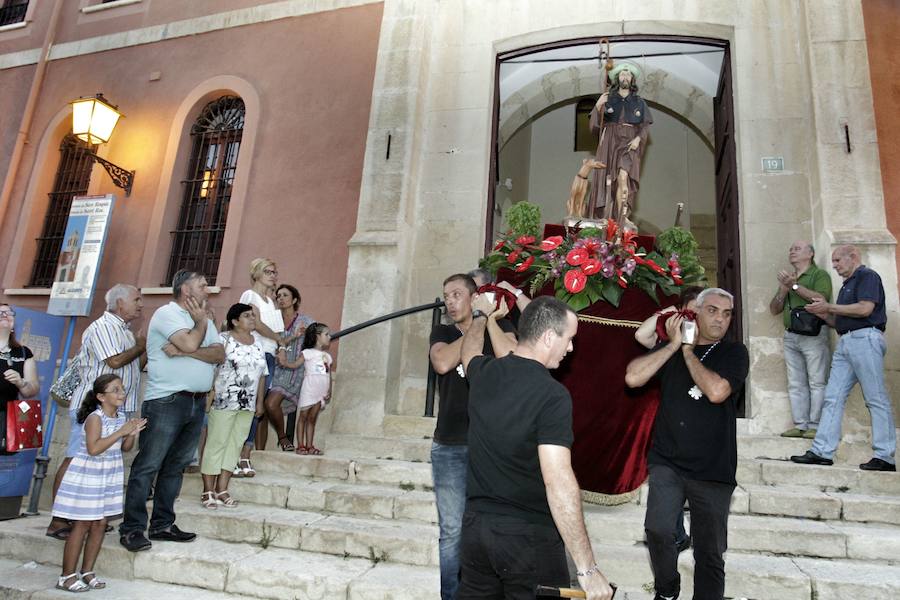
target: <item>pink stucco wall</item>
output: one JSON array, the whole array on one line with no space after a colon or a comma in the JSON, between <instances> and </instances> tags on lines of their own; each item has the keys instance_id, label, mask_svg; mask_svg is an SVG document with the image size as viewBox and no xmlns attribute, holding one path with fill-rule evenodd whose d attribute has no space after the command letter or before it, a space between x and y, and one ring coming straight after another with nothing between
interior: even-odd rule
<instances>
[{"instance_id":1,"label":"pink stucco wall","mask_svg":"<svg viewBox=\"0 0 900 600\"><path fill-rule=\"evenodd\" d=\"M298 285L303 296L303 311L337 329L341 314L348 254L347 241L354 232L382 9L379 3L219 31L50 62L11 201L0 228L0 273L9 272L10 255L21 255L12 268L15 275L4 287L25 287L46 200L45 193L27 195L28 189L48 190L58 156L55 148L68 125L59 120L71 99L101 91L127 115L104 150L107 159L138 172L132 197L125 199L103 171L95 171L93 184L99 184L98 193L114 192L118 197L93 312L102 311L102 293L117 281L159 286L171 243L168 229L163 230L159 247L164 256L144 257L149 228L160 191L164 162L176 110L200 82L222 75L240 78L253 87L260 104L253 156L241 155L240 161L250 159L244 212L230 278L233 285L212 298L217 312L221 316L248 285L247 265L255 256L269 256L278 262L281 281ZM0 175L5 174L14 137L35 66L0 70L0 151ZM260 3L234 0L185 2L157 1L130 26L140 26L171 18L175 5L191 5L191 15ZM103 28L92 29L64 19L59 36L72 38L78 31L98 35ZM12 303L40 309L46 306L46 297L14 296L5 299ZM47 160L54 167L35 163L41 141L55 139ZM12 247L20 223L32 223L21 249ZM149 295L145 299L146 315L169 298ZM170 177L176 182L183 178L187 165L176 162ZM148 262L155 264L150 280L138 281L138 275ZM170 209L179 205L178 193L162 197ZM149 80L153 71L162 74L158 81Z\"/></svg>"}]
</instances>

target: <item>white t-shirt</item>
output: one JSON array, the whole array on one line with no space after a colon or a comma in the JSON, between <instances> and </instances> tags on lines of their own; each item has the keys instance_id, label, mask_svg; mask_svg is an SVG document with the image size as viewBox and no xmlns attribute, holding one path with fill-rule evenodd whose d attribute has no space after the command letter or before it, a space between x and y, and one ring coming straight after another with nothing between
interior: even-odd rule
<instances>
[{"instance_id":1,"label":"white t-shirt","mask_svg":"<svg viewBox=\"0 0 900 600\"><path fill-rule=\"evenodd\" d=\"M249 289L244 292L240 297L239 302L257 307L259 311L261 321L270 328L273 332L280 333L284 331L283 317L280 311L275 305L274 301L269 298L265 298L261 296L253 290ZM260 335L258 335L258 342L264 353L275 354L278 345L276 341L270 339Z\"/></svg>"}]
</instances>

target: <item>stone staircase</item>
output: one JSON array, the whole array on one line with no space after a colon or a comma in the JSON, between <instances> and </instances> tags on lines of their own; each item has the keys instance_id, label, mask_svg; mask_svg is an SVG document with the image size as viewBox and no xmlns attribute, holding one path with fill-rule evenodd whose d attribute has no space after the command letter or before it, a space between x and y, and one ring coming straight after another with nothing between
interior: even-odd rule
<instances>
[{"instance_id":1,"label":"stone staircase","mask_svg":"<svg viewBox=\"0 0 900 600\"><path fill-rule=\"evenodd\" d=\"M155 543L152 550L132 555L119 546L116 534L108 534L97 568L111 583L106 592L90 592L112 598L338 598L372 600L438 597L438 528L428 458L433 420L408 417L387 417L382 437L331 435L326 438L326 454L316 458L273 451L254 453L255 478L234 480L231 489L240 507L210 511L199 506L200 476L187 476L177 508L181 527L199 532L200 538L192 544ZM868 459L866 447L842 446L841 463L831 467L804 467L786 461L788 455L804 451L810 442L765 436L740 436L740 463L730 525L726 596L762 600L883 600L900 598L900 475L862 472L853 464ZM585 505L586 522L600 566L622 589L616 600L649 600L651 576L643 535L645 488L633 501L617 506ZM0 598L66 598L68 593L53 590L63 544L43 535L47 517L0 522ZM680 557L685 597L690 599L693 561L689 550Z\"/></svg>"}]
</instances>

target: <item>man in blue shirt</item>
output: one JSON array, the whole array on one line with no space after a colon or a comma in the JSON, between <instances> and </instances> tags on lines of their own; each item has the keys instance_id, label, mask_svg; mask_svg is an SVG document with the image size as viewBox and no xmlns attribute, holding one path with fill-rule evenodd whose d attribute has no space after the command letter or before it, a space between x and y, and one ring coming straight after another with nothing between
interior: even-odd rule
<instances>
[{"instance_id":1,"label":"man in blue shirt","mask_svg":"<svg viewBox=\"0 0 900 600\"><path fill-rule=\"evenodd\" d=\"M196 539L196 534L182 531L175 524L174 502L180 492L183 469L188 466L197 447L205 413L206 397L212 385L215 366L224 361L225 355L214 325L207 317L207 283L203 274L182 270L173 277L173 301L157 310L150 321L146 344L148 360L148 382L140 415L147 420L147 426L139 439L139 451L131 467L124 506L124 518L120 528L120 542L127 549L134 552L151 548L151 540L186 542ZM156 483L152 516L149 523L149 541L144 534L147 524L147 496L155 478Z\"/></svg>"},{"instance_id":2,"label":"man in blue shirt","mask_svg":"<svg viewBox=\"0 0 900 600\"><path fill-rule=\"evenodd\" d=\"M841 422L847 398L854 385L859 381L872 422L872 442L874 457L859 468L871 471L895 471L896 434L891 403L884 381L883 362L886 346L883 334L886 324L885 295L879 274L861 264L860 251L851 244L837 247L832 256L832 266L844 280L835 304L817 300L807 305L806 310L826 320L841 336L834 354L818 431L811 449L804 454L790 457L793 462L803 464L832 465L834 455L841 438Z\"/></svg>"}]
</instances>

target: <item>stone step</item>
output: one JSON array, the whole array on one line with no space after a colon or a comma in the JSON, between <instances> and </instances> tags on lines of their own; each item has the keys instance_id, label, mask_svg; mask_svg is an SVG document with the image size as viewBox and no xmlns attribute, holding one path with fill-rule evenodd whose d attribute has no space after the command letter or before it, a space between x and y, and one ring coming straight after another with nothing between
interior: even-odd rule
<instances>
[{"instance_id":1,"label":"stone step","mask_svg":"<svg viewBox=\"0 0 900 600\"><path fill-rule=\"evenodd\" d=\"M893 561L900 555L900 528L882 524L844 523L836 521L818 521L809 519L739 514L732 514L729 519L729 549L740 552L820 558L849 558L876 562ZM585 506L585 521L591 540L612 544L632 545L644 541L644 506L622 505L615 507ZM690 511L686 520L690 524Z\"/></svg>"},{"instance_id":2,"label":"stone step","mask_svg":"<svg viewBox=\"0 0 900 600\"><path fill-rule=\"evenodd\" d=\"M326 439L326 452L331 456L352 458L365 457L380 459L399 460L414 462L430 462L430 454L432 442L431 438L391 437L380 437L351 435L329 434Z\"/></svg>"},{"instance_id":3,"label":"stone step","mask_svg":"<svg viewBox=\"0 0 900 600\"><path fill-rule=\"evenodd\" d=\"M437 566L416 566L386 562L378 557L374 560L279 548L253 548L245 544L229 543L201 538L189 544L157 543L148 551L131 554L118 544L114 534L106 535L105 543L98 560L98 572L108 583L107 591L91 591L92 595L139 600L157 600L161 598L190 598L194 600L267 598L276 599L290 598L306 600L325 598L346 598L350 600L401 600L436 597L439 589L439 572ZM22 519L0 529L0 598L12 599L70 598L69 592L53 589L61 562L63 543L43 536L42 522ZM650 600L651 596L638 587L621 587L623 600ZM106 573L116 573L117 579L107 578Z\"/></svg>"},{"instance_id":4,"label":"stone step","mask_svg":"<svg viewBox=\"0 0 900 600\"><path fill-rule=\"evenodd\" d=\"M115 534L109 534L97 562L100 573L115 573L119 578L185 586L213 592L253 596L259 598L349 598L361 600L385 600L421 597L421 590L439 590L438 568L385 563L381 561L286 549L225 542L201 537L191 543L156 542L150 550L132 554L119 545ZM61 564L63 543L43 535L44 521L22 519L5 523L0 530L0 555L7 560L32 561L52 565ZM163 597L179 598L194 597L192 588L187 594ZM127 597L116 594L109 597Z\"/></svg>"},{"instance_id":5,"label":"stone step","mask_svg":"<svg viewBox=\"0 0 900 600\"><path fill-rule=\"evenodd\" d=\"M433 489L430 464L384 459L336 457L327 455L317 456L303 456L288 452L272 451L254 451L251 457L255 469L262 473L280 473L310 477L360 482L409 486L427 491Z\"/></svg>"},{"instance_id":6,"label":"stone step","mask_svg":"<svg viewBox=\"0 0 900 600\"><path fill-rule=\"evenodd\" d=\"M385 436L417 438L432 438L436 424L436 417L422 417L402 415L385 415L383 422L383 431Z\"/></svg>"},{"instance_id":7,"label":"stone step","mask_svg":"<svg viewBox=\"0 0 900 600\"><path fill-rule=\"evenodd\" d=\"M72 593L54 588L61 573L59 567L40 564L33 561L26 562L0 559L0 598L7 600L33 600L72 599ZM105 590L92 590L90 594L110 598L126 598L130 600L150 600L190 598L192 600L219 600L224 597L222 591L214 591L169 584L164 584L143 580L128 580L109 577L102 566L98 563L99 577L107 583ZM234 600L250 600L255 597L228 593L227 598Z\"/></svg>"},{"instance_id":8,"label":"stone step","mask_svg":"<svg viewBox=\"0 0 900 600\"><path fill-rule=\"evenodd\" d=\"M395 562L419 566L438 565L438 530L435 525L418 522L394 519L382 519L343 515L332 515L240 502L237 507L227 509L223 507L213 510L202 507L199 501L181 499L175 504L179 522L186 523L201 536L229 542L255 544L264 547L276 547L364 558L376 561Z\"/></svg>"},{"instance_id":9,"label":"stone step","mask_svg":"<svg viewBox=\"0 0 900 600\"><path fill-rule=\"evenodd\" d=\"M891 496L896 497L900 491L900 473L892 472L876 472L864 471L856 467L836 464L832 466L800 465L789 461L760 459L751 461L740 461L738 484L758 485L797 486L813 488L828 492L850 492L854 494Z\"/></svg>"}]
</instances>

